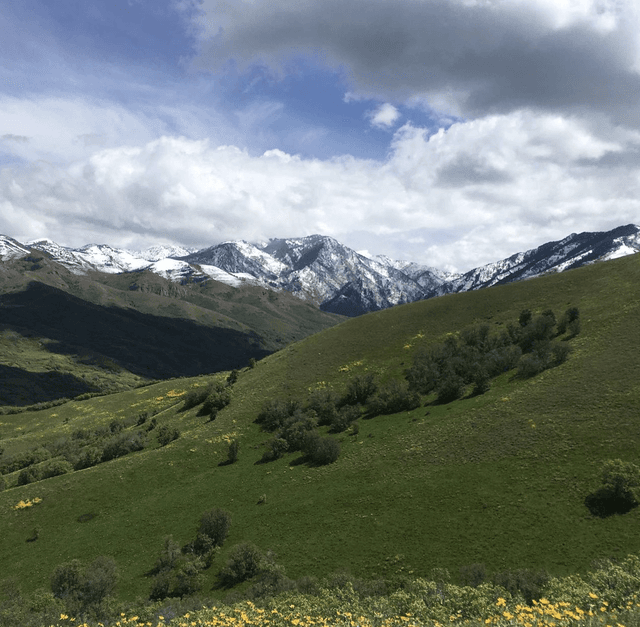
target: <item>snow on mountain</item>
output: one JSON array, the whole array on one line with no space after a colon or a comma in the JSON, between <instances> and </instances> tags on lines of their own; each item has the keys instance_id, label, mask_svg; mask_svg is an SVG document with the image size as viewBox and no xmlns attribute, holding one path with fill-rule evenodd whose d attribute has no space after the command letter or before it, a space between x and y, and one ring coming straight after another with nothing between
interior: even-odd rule
<instances>
[{"instance_id":1,"label":"snow on mountain","mask_svg":"<svg viewBox=\"0 0 640 627\"><path fill-rule=\"evenodd\" d=\"M122 249L116 249L104 244L99 245L95 244L91 244L74 251L77 256L93 266L96 270L107 273L118 273L143 269L150 265L148 260L139 258L132 252Z\"/></svg>"},{"instance_id":2,"label":"snow on mountain","mask_svg":"<svg viewBox=\"0 0 640 627\"><path fill-rule=\"evenodd\" d=\"M184 257L197 251L197 249L184 247L175 245L156 245L141 251L138 251L133 253L136 257L147 260L151 262L155 262L170 258L179 258Z\"/></svg>"},{"instance_id":3,"label":"snow on mountain","mask_svg":"<svg viewBox=\"0 0 640 627\"><path fill-rule=\"evenodd\" d=\"M448 293L473 290L530 278L551 272L560 272L594 262L634 253L640 251L640 225L626 225L607 232L585 232L571 235L559 241L549 242L529 251L518 253L506 259L477 268L463 274L453 276L436 289L427 292L426 297L436 296Z\"/></svg>"},{"instance_id":4,"label":"snow on mountain","mask_svg":"<svg viewBox=\"0 0 640 627\"><path fill-rule=\"evenodd\" d=\"M8 237L0 236L0 260L26 255L30 248L46 252L74 273L85 273L90 270L112 273L128 272L146 269L176 283L213 280L237 287L248 284L260 285L272 289L289 291L300 298L314 302L324 310L352 316L394 305L455 292L467 291L529 278L550 272L559 272L601 260L612 259L640 251L640 226L626 225L608 232L573 234L567 237L460 274L450 274L415 262L396 261L384 256L373 257L359 253L326 236L316 235L299 238L273 239L265 244L256 245L243 241L225 242L196 252L177 246L157 246L137 253L104 245L89 245L79 249L67 248L45 239L23 245Z\"/></svg>"},{"instance_id":5,"label":"snow on mountain","mask_svg":"<svg viewBox=\"0 0 640 627\"><path fill-rule=\"evenodd\" d=\"M6 260L27 255L30 251L17 241L7 236L0 235L0 260Z\"/></svg>"}]
</instances>

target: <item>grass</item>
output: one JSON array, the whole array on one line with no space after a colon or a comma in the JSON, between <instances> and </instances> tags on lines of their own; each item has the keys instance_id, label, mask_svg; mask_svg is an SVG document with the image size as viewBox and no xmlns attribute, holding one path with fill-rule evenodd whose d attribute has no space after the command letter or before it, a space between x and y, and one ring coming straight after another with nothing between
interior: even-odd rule
<instances>
[{"instance_id":1,"label":"grass","mask_svg":"<svg viewBox=\"0 0 640 627\"><path fill-rule=\"evenodd\" d=\"M229 539L206 576L205 591L215 596L216 575L230 547L244 540L274 551L290 577L324 576L343 568L364 579L402 574L426 577L434 567L448 568L455 578L461 566L483 562L490 572L523 567L549 570L554 576L586 571L594 559L640 553L639 508L619 517L593 518L584 505L584 498L597 487L599 464L612 457L638 462L640 387L640 357L636 348L640 318L640 259L630 257L534 280L406 305L349 320L274 353L241 372L230 403L212 423L197 415L197 409L181 412L174 395L206 383L214 377L167 381L140 389L0 419L5 454L65 435L80 427L106 423L145 411L158 412L158 423L178 427L183 435L166 447L153 447L111 462L0 493L0 517L3 527L0 559L28 592L47 585L54 566L75 557L87 562L99 555L113 555L122 574L117 594L121 600L147 596L151 582L144 574L152 568L166 534L184 544L195 536L201 512L216 506L230 511L233 518ZM558 315L571 305L580 308L583 331L570 342L574 350L566 363L523 382L508 373L495 380L485 395L361 421L358 435L339 434L342 454L336 463L318 468L292 463L299 455L290 454L275 462L257 465L269 436L253 422L265 399L306 396L315 387L329 387L341 392L354 374L374 372L381 380L401 377L416 351L466 326L485 321L500 328L526 308L536 311L552 308ZM231 438L240 440L239 462L221 468ZM42 498L41 502L26 509L13 509L20 500ZM35 526L41 530L37 542L26 542ZM91 521L77 522L85 514L95 514Z\"/></svg>"}]
</instances>

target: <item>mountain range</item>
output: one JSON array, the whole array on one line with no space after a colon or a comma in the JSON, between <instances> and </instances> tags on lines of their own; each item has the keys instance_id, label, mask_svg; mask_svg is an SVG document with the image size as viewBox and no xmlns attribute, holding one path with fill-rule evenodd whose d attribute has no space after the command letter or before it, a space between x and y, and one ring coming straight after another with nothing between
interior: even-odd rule
<instances>
[{"instance_id":1,"label":"mountain range","mask_svg":"<svg viewBox=\"0 0 640 627\"><path fill-rule=\"evenodd\" d=\"M328 312L351 316L446 294L473 290L530 278L547 273L560 272L595 262L632 254L640 250L640 225L629 224L606 232L587 232L579 233L459 274L449 273L422 264L393 260L383 256L369 257L350 249L331 237L316 235L299 238L273 239L265 244L254 244L243 241L230 241L199 250L175 246L157 246L138 252L93 244L78 248L63 247L46 238L23 244L7 236L0 236L0 260L26 256L34 250L46 253L76 276L96 272L115 274L149 271L178 284L216 281L235 287L252 285L292 294Z\"/></svg>"}]
</instances>

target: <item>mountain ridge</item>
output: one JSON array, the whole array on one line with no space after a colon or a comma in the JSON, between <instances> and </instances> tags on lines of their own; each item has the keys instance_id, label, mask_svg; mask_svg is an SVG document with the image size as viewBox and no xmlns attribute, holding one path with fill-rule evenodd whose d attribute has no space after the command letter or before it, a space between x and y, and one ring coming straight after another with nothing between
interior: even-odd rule
<instances>
[{"instance_id":1,"label":"mountain ridge","mask_svg":"<svg viewBox=\"0 0 640 627\"><path fill-rule=\"evenodd\" d=\"M111 274L148 270L179 284L212 280L235 287L250 284L278 291L286 291L331 313L354 316L396 305L458 292L468 291L535 277L550 272L560 272L594 262L632 254L640 250L640 225L629 224L604 232L573 233L566 237L462 273L453 274L419 263L393 260L385 256L368 257L351 249L330 237L316 234L299 238L274 238L265 244L253 244L244 240L228 241L198 250L163 245L136 252L114 248L105 244L91 244L75 249L59 245L46 238L23 244L7 236L0 236L0 260L27 254L32 249L47 253L73 273L101 272Z\"/></svg>"}]
</instances>

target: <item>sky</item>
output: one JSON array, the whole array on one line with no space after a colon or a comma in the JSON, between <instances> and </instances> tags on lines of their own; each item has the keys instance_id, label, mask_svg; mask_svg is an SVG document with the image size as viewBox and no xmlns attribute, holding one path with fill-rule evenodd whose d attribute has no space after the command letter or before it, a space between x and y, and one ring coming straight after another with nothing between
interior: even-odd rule
<instances>
[{"instance_id":1,"label":"sky","mask_svg":"<svg viewBox=\"0 0 640 627\"><path fill-rule=\"evenodd\" d=\"M272 238L325 234L359 251L413 261L450 271L464 271L578 232L605 230L640 221L640 0L81 0L5 0L0 8L0 232L23 242L46 237L68 247L100 242L136 250L160 243L202 248L237 238L260 244Z\"/></svg>"}]
</instances>

